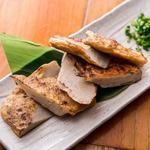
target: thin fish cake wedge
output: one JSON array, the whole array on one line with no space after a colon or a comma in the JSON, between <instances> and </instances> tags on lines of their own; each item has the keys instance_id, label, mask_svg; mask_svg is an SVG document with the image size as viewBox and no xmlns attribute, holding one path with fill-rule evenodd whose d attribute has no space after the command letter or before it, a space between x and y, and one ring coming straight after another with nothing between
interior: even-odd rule
<instances>
[{"instance_id":1,"label":"thin fish cake wedge","mask_svg":"<svg viewBox=\"0 0 150 150\"><path fill-rule=\"evenodd\" d=\"M147 60L141 52L137 52L132 50L128 48L126 48L119 43L115 40L105 38L91 31L88 31L86 32L87 38L83 39L83 42L88 45L89 45L99 51L105 53L109 54L113 56L118 57L122 59L126 60L132 63L141 67L148 62L147 61Z\"/></svg>"},{"instance_id":2,"label":"thin fish cake wedge","mask_svg":"<svg viewBox=\"0 0 150 150\"><path fill-rule=\"evenodd\" d=\"M100 67L105 68L109 65L109 60L110 60L109 56L107 56L104 54L95 50L89 46L79 41L75 41L75 40L70 38L57 36L53 36L55 37L51 37L49 41L53 47L54 47L61 50L66 52L80 57L91 64L93 64Z\"/></svg>"}]
</instances>

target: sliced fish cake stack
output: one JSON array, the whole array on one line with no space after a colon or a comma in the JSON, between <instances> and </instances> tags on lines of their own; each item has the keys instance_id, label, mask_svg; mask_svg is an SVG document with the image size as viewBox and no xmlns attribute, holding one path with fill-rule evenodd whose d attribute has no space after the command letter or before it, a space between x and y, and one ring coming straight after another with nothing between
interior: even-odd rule
<instances>
[{"instance_id":1,"label":"sliced fish cake stack","mask_svg":"<svg viewBox=\"0 0 150 150\"><path fill-rule=\"evenodd\" d=\"M57 79L63 84L62 90L66 91L70 96L76 100L82 99L80 94L79 96L79 91L75 90L75 89L80 87L76 80L72 81L75 77L80 78L84 77L84 80L99 85L104 88L110 87L114 87L129 84L136 82L140 80L142 76L142 72L140 68L142 66L147 62L147 60L142 53L136 52L130 49L126 48L114 40L108 39L96 34L91 31L86 31L87 38L80 40L76 41L76 39L72 39L64 37L57 36L50 38L50 42L52 46L68 53L72 54L73 56L66 54L62 61L62 66L59 74ZM80 70L84 70L81 77L77 75L79 74L74 72L74 77L70 76L70 72L67 70L77 70L75 64L80 63ZM80 90L84 93L87 92ZM70 84L74 82L76 84ZM71 60L69 64L69 59ZM83 63L81 63L84 62L84 66Z\"/></svg>"}]
</instances>

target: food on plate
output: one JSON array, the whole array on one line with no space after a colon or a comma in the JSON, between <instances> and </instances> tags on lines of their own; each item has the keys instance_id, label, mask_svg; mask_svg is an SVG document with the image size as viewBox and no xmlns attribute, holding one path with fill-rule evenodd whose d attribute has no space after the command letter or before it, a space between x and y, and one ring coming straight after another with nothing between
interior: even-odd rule
<instances>
[{"instance_id":1,"label":"food on plate","mask_svg":"<svg viewBox=\"0 0 150 150\"><path fill-rule=\"evenodd\" d=\"M33 99L26 95L26 93L17 85L16 87L10 95L6 97L6 98L1 108L1 115L4 120L11 128L17 136L21 137L32 129L39 125L40 124L45 121L52 116L52 114L43 108L33 100Z\"/></svg>"},{"instance_id":2,"label":"food on plate","mask_svg":"<svg viewBox=\"0 0 150 150\"><path fill-rule=\"evenodd\" d=\"M150 50L150 17L144 17L146 16L142 13L138 16L137 20L132 20L131 25L128 25L125 30L125 33L129 40L127 41L133 40L131 39L135 40L135 41L137 45L136 51L137 49L137 51L141 51L143 49L147 51Z\"/></svg>"},{"instance_id":3,"label":"food on plate","mask_svg":"<svg viewBox=\"0 0 150 150\"><path fill-rule=\"evenodd\" d=\"M79 76L79 72L75 65L77 61L75 57L69 54L66 54L63 58L60 71L57 78L60 84L60 88L64 91L67 92L70 97L75 101L81 104L90 104L94 98L95 98L96 94L97 87L93 84L89 82L86 82L83 77Z\"/></svg>"},{"instance_id":4,"label":"food on plate","mask_svg":"<svg viewBox=\"0 0 150 150\"><path fill-rule=\"evenodd\" d=\"M86 81L92 82L96 84L101 86L103 88L118 87L116 86L127 85L136 82L140 80L142 75L142 72L140 68L132 64L115 60L112 60L109 65L108 68L104 69L87 63L82 61L82 62L78 60L76 64L77 68L80 70L81 76L83 76L84 77Z\"/></svg>"},{"instance_id":5,"label":"food on plate","mask_svg":"<svg viewBox=\"0 0 150 150\"><path fill-rule=\"evenodd\" d=\"M80 40L64 37L57 36L50 38L50 42L52 46L58 49L66 52L62 58L61 67L55 62L57 61L53 61L40 67L27 77L22 75L12 75L12 78L16 81L17 85L15 90L7 97L2 107L1 113L3 118L16 134L20 137L35 127L49 118L53 115L50 111L59 116L62 116L68 114L72 116L93 106L96 104L97 89L98 85L102 88L106 88L115 87L123 85L127 85L139 81L142 77L142 72L141 68L148 60L140 53L124 47L116 41L102 37L96 34L91 31L86 31L87 38Z\"/></svg>"},{"instance_id":6,"label":"food on plate","mask_svg":"<svg viewBox=\"0 0 150 150\"><path fill-rule=\"evenodd\" d=\"M52 62L44 65L40 67L34 72L29 76L22 80L20 79L19 75L13 76L13 77L16 81L26 93L26 94L32 98L37 102L55 114L59 116L61 116L67 114L74 115L94 105L95 103L95 98L93 98L90 104L86 104L88 105L78 103L71 98L69 97L67 93L60 89L59 84L56 78L59 68L58 64L54 61ZM53 67L55 63L55 70Z\"/></svg>"},{"instance_id":7,"label":"food on plate","mask_svg":"<svg viewBox=\"0 0 150 150\"><path fill-rule=\"evenodd\" d=\"M147 63L147 59L144 57L142 53L134 51L128 48L126 48L120 44L115 40L105 38L99 35L92 32L92 31L88 31L86 32L87 38L83 39L83 42L88 45L89 45L97 50L101 52L106 53L113 56L118 57L118 58L126 60L132 63L141 67L142 66Z\"/></svg>"},{"instance_id":8,"label":"food on plate","mask_svg":"<svg viewBox=\"0 0 150 150\"><path fill-rule=\"evenodd\" d=\"M56 36L52 37L51 37L49 41L52 46L56 48L66 52L80 57L86 61L90 63L103 68L107 68L107 67L109 64L109 56L107 56L104 54L95 50L89 46L84 44L84 43L81 42L74 39L69 38L65 37Z\"/></svg>"}]
</instances>

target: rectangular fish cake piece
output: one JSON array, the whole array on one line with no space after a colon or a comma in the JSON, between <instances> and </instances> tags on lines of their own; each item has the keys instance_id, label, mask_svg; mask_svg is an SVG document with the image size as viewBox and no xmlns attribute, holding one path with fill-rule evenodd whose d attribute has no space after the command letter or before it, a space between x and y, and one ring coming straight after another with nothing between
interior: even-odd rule
<instances>
[{"instance_id":1,"label":"rectangular fish cake piece","mask_svg":"<svg viewBox=\"0 0 150 150\"><path fill-rule=\"evenodd\" d=\"M80 70L81 76L82 76L86 79L85 80L96 84L102 87L103 88L118 87L116 86L127 85L136 82L140 80L142 75L142 72L140 68L136 66L125 62L111 61L109 67L106 69L100 68L87 63L80 63L79 60L77 65L76 63L77 68Z\"/></svg>"},{"instance_id":2,"label":"rectangular fish cake piece","mask_svg":"<svg viewBox=\"0 0 150 150\"><path fill-rule=\"evenodd\" d=\"M94 49L107 54L117 57L132 63L141 67L142 66L147 63L147 60L142 53L134 51L128 48L126 48L116 41L117 40L108 39L92 32L93 31L88 31L86 32L87 38L83 39L83 42L88 45L89 45L94 48Z\"/></svg>"},{"instance_id":3,"label":"rectangular fish cake piece","mask_svg":"<svg viewBox=\"0 0 150 150\"><path fill-rule=\"evenodd\" d=\"M40 124L45 121L52 116L52 113L51 113L42 107L33 100L33 99L26 95L26 93L18 86L16 86L16 87L13 91L5 100L1 108L1 115L4 120L11 128L18 137L21 137L32 129L39 125Z\"/></svg>"}]
</instances>

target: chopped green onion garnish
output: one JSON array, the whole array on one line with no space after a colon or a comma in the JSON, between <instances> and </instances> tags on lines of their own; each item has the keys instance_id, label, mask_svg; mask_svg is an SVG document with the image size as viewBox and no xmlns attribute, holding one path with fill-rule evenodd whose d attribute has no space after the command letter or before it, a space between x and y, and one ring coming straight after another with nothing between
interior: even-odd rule
<instances>
[{"instance_id":1,"label":"chopped green onion garnish","mask_svg":"<svg viewBox=\"0 0 150 150\"><path fill-rule=\"evenodd\" d=\"M132 20L131 23L131 25L128 25L125 30L125 33L128 38L128 42L130 42L132 39L135 40L135 41L137 45L136 51L137 49L137 51L141 51L143 49L147 51L149 51L150 47L150 18L144 17L146 16L142 13L141 13L136 20Z\"/></svg>"}]
</instances>

